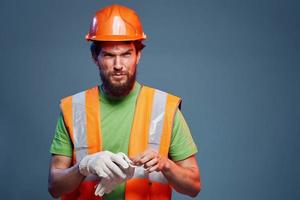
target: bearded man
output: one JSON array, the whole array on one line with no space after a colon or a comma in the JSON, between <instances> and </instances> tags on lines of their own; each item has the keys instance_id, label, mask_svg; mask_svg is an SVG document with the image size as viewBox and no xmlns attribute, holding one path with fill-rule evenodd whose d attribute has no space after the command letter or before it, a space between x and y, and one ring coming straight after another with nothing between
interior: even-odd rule
<instances>
[{"instance_id":1,"label":"bearded man","mask_svg":"<svg viewBox=\"0 0 300 200\"><path fill-rule=\"evenodd\" d=\"M151 87L145 86L136 81L136 71L144 46L142 42L146 38L137 14L132 10L126 7L118 5L112 5L102 9L96 13L89 32L86 37L87 41L92 41L91 48L92 57L99 70L102 84L71 96L66 97L61 100L61 113L59 117L54 138L50 150L52 155L50 163L49 181L48 188L51 195L56 198L69 199L159 199L171 199L172 188L181 193L194 197L200 192L200 176L199 169L196 159L197 148L193 140L187 124L180 110L181 98Z\"/></svg>"}]
</instances>

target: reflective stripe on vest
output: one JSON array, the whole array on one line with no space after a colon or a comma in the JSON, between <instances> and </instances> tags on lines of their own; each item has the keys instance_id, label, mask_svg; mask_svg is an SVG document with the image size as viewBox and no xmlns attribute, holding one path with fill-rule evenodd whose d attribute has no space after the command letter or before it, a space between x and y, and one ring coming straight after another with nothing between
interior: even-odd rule
<instances>
[{"instance_id":1,"label":"reflective stripe on vest","mask_svg":"<svg viewBox=\"0 0 300 200\"><path fill-rule=\"evenodd\" d=\"M98 87L96 86L88 90L62 99L61 104L61 108L63 115L65 124L67 129L69 133L74 146L73 157L73 163L79 162L84 156L101 151L102 149L101 129L100 128L101 124L99 112L100 108Z\"/></svg>"},{"instance_id":2,"label":"reflective stripe on vest","mask_svg":"<svg viewBox=\"0 0 300 200\"><path fill-rule=\"evenodd\" d=\"M87 122L86 117L86 111L85 106L86 108L86 103L85 92L81 92L73 96L72 107L73 112L72 113L73 122L74 140L74 146L76 154L76 160L79 161L85 156L87 155L87 141L86 126Z\"/></svg>"},{"instance_id":3,"label":"reflective stripe on vest","mask_svg":"<svg viewBox=\"0 0 300 200\"><path fill-rule=\"evenodd\" d=\"M181 101L178 97L168 94L164 92L147 87L143 87L138 97L130 139L129 149L128 153L131 158L150 148L154 148L154 150L158 151L160 155L168 157L169 147L170 146L174 117ZM171 188L162 173L154 172L150 173L147 178L142 168L136 168L136 170L133 178L126 182L125 200L146 200L150 199L167 200L171 199ZM153 135L149 135L152 131Z\"/></svg>"},{"instance_id":4,"label":"reflective stripe on vest","mask_svg":"<svg viewBox=\"0 0 300 200\"><path fill-rule=\"evenodd\" d=\"M129 149L128 156L135 156L150 148L158 152L163 156L168 156L168 152L170 143L173 124L173 119L176 111L181 100L177 97L153 88L142 86L137 99L132 128L130 136ZM61 102L61 107L63 114L65 123L74 146L73 157L73 163L79 162L86 155L98 152L102 150L100 106L98 86L63 99ZM132 180L126 183L126 199L143 199L147 194L150 199L151 193L157 196L165 196L157 199L170 199L171 190L166 179L161 172L153 172L145 175L143 167L137 167ZM154 183L152 189L147 190L143 192L136 190L131 183L137 180L145 182ZM91 185L91 181L96 185L95 176L88 176L77 190L72 193L74 200L74 193L83 190L85 182ZM86 200L90 198L94 199L94 188L89 187L89 194L78 194L78 198L84 196ZM163 184L167 186L164 190L160 184ZM161 188L161 191L156 188ZM144 192L148 191L148 194Z\"/></svg>"},{"instance_id":5,"label":"reflective stripe on vest","mask_svg":"<svg viewBox=\"0 0 300 200\"><path fill-rule=\"evenodd\" d=\"M156 151L159 152L159 149L163 127L164 120L165 114L165 110L167 98L167 93L163 92L159 90L155 90L153 98L152 107L151 118L149 132L148 144L148 148ZM148 178L150 181L164 183L168 183L166 179L162 173L160 172L156 172L156 171L149 174L145 174L144 169L142 166L136 168L135 171L133 178Z\"/></svg>"}]
</instances>

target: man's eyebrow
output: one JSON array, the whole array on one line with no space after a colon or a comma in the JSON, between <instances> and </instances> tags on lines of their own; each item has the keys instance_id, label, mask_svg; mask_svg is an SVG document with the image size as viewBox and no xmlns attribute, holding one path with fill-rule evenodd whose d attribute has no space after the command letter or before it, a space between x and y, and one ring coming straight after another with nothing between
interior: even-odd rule
<instances>
[{"instance_id":1,"label":"man's eyebrow","mask_svg":"<svg viewBox=\"0 0 300 200\"><path fill-rule=\"evenodd\" d=\"M115 54L102 50L101 53L104 54L109 55L113 55Z\"/></svg>"},{"instance_id":2,"label":"man's eyebrow","mask_svg":"<svg viewBox=\"0 0 300 200\"><path fill-rule=\"evenodd\" d=\"M107 55L116 55L114 53L108 52L104 50L102 50L101 53ZM120 54L124 54L132 52L134 49L132 48L130 49L129 49L126 51Z\"/></svg>"},{"instance_id":3,"label":"man's eyebrow","mask_svg":"<svg viewBox=\"0 0 300 200\"><path fill-rule=\"evenodd\" d=\"M123 53L121 54L124 54L129 53L133 51L132 47L131 49L129 49Z\"/></svg>"}]
</instances>

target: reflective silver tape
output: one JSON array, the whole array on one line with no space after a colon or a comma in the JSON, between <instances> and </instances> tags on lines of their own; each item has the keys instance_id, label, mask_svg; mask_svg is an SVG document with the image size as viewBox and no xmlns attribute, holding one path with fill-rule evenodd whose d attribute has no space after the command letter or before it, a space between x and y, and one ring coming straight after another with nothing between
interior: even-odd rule
<instances>
[{"instance_id":1,"label":"reflective silver tape","mask_svg":"<svg viewBox=\"0 0 300 200\"><path fill-rule=\"evenodd\" d=\"M165 112L167 100L167 93L163 92L159 90L155 90L153 100L152 109L151 120L150 124L149 133L148 148L152 149L158 152L160 147L160 144L163 128L165 116ZM142 167L136 167L135 170L133 178L146 178L150 180L152 182L156 182L163 183L167 184L169 182L167 180L161 172L156 172L156 171L149 173L145 173L144 167L140 166Z\"/></svg>"},{"instance_id":2,"label":"reflective silver tape","mask_svg":"<svg viewBox=\"0 0 300 200\"><path fill-rule=\"evenodd\" d=\"M152 182L157 182L167 184L168 182L164 175L163 176L162 172L157 172L155 171L148 174L149 173L145 173L145 170L143 166L139 166L135 168L134 174L132 178L141 178L148 179Z\"/></svg>"},{"instance_id":3,"label":"reflective silver tape","mask_svg":"<svg viewBox=\"0 0 300 200\"><path fill-rule=\"evenodd\" d=\"M88 145L87 147L86 128L86 117L85 96L85 92L81 92L77 94L75 94L72 98L72 102L73 118L73 122L74 142L74 146L76 154L76 161L79 162L83 157L87 155L87 151Z\"/></svg>"},{"instance_id":4,"label":"reflective silver tape","mask_svg":"<svg viewBox=\"0 0 300 200\"><path fill-rule=\"evenodd\" d=\"M143 166L137 166L136 168L135 166L135 170L134 173L133 178L148 178L148 175L146 174Z\"/></svg>"},{"instance_id":5,"label":"reflective silver tape","mask_svg":"<svg viewBox=\"0 0 300 200\"><path fill-rule=\"evenodd\" d=\"M167 184L168 182L166 178L165 177L162 172L157 172L155 171L149 174L149 178L151 182L156 182L163 183Z\"/></svg>"},{"instance_id":6,"label":"reflective silver tape","mask_svg":"<svg viewBox=\"0 0 300 200\"><path fill-rule=\"evenodd\" d=\"M153 99L152 111L150 127L149 132L149 139L148 143L150 148L158 151L159 149L162 131L163 129L164 120L165 116L165 110L167 98L167 93L163 92L159 90L155 90L154 96Z\"/></svg>"}]
</instances>

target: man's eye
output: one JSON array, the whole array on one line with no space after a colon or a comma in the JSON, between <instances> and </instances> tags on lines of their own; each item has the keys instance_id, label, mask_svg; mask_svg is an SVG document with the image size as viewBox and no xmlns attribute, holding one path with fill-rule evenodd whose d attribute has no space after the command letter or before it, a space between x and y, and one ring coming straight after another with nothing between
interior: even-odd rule
<instances>
[{"instance_id":1,"label":"man's eye","mask_svg":"<svg viewBox=\"0 0 300 200\"><path fill-rule=\"evenodd\" d=\"M131 55L131 53L130 52L122 54L126 57L132 56Z\"/></svg>"}]
</instances>

